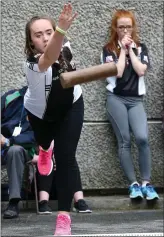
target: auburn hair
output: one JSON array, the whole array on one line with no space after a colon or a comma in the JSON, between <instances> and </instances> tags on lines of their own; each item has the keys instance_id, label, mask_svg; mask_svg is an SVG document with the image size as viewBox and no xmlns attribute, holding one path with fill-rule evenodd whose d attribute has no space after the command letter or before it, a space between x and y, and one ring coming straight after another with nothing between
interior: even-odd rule
<instances>
[{"instance_id":1,"label":"auburn hair","mask_svg":"<svg viewBox=\"0 0 164 237\"><path fill-rule=\"evenodd\" d=\"M120 48L118 47L118 43L117 26L117 20L121 18L130 18L132 21L132 28L133 26L132 37L133 41L136 43L137 47L140 45L139 36L138 36L136 20L134 14L130 11L125 10L121 9L115 12L113 16L112 21L110 28L110 39L108 43L105 46L108 50L113 51L119 56L120 52Z\"/></svg>"}]
</instances>

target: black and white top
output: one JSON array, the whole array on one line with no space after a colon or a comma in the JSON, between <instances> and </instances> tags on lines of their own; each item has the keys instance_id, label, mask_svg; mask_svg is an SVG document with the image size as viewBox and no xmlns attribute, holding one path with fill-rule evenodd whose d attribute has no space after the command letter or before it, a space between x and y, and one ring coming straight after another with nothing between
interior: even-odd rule
<instances>
[{"instance_id":1,"label":"black and white top","mask_svg":"<svg viewBox=\"0 0 164 237\"><path fill-rule=\"evenodd\" d=\"M117 78L116 76L110 77L107 78L107 82L108 84L106 88L113 93L118 95L127 96L141 96L145 94L146 94L146 89L144 80L144 76L139 77L135 71L134 70L129 56L127 54L126 59L126 63L125 67L124 72L121 78ZM141 45L137 48L135 43L132 46L134 52L142 63L148 65L146 66L150 67L150 65L147 47L143 44L139 44ZM117 63L118 62L118 58L115 52L110 51L104 47L102 52L101 55L101 63L113 62ZM120 42L118 42L118 48L120 48Z\"/></svg>"},{"instance_id":2,"label":"black and white top","mask_svg":"<svg viewBox=\"0 0 164 237\"><path fill-rule=\"evenodd\" d=\"M34 115L41 119L53 121L65 115L67 111L71 108L72 104L81 96L82 92L80 85L77 85L71 88L63 89L60 82L60 74L63 72L76 70L75 64L72 63L72 52L70 46L70 42L66 41L63 45L58 61L57 61L44 72L40 72L38 66L38 59L39 59L38 55L29 57L25 63L25 75L27 79L28 87L27 91L24 98L24 105L26 109Z\"/></svg>"}]
</instances>

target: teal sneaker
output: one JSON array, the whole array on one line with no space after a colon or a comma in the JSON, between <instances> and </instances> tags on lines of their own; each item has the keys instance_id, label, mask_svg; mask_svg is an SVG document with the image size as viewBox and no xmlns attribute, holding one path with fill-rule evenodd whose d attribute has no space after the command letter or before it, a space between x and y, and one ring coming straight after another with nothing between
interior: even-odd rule
<instances>
[{"instance_id":1,"label":"teal sneaker","mask_svg":"<svg viewBox=\"0 0 164 237\"><path fill-rule=\"evenodd\" d=\"M141 191L141 187L136 183L134 184L129 186L129 193L130 193L129 197L132 199L143 199L144 197Z\"/></svg>"},{"instance_id":2,"label":"teal sneaker","mask_svg":"<svg viewBox=\"0 0 164 237\"><path fill-rule=\"evenodd\" d=\"M148 200L155 200L159 199L159 197L157 193L152 185L148 183L147 185L141 188L142 193L144 197Z\"/></svg>"}]
</instances>

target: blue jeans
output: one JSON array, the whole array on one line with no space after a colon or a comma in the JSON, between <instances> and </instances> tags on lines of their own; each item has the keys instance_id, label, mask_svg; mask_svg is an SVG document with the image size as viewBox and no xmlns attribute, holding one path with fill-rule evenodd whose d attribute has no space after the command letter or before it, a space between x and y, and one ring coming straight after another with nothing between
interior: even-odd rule
<instances>
[{"instance_id":1,"label":"blue jeans","mask_svg":"<svg viewBox=\"0 0 164 237\"><path fill-rule=\"evenodd\" d=\"M131 144L130 131L132 131L134 135L138 147L139 153L139 166L141 175L141 179L145 181L150 181L151 171L151 161L149 144L148 139L148 134L147 117L143 106L142 97L131 97L119 96L112 93L108 91L106 107L108 115L109 120L111 123L117 138L118 144L118 149L120 162L125 174L131 184L136 180L136 176L134 170L133 162L131 154Z\"/></svg>"}]
</instances>

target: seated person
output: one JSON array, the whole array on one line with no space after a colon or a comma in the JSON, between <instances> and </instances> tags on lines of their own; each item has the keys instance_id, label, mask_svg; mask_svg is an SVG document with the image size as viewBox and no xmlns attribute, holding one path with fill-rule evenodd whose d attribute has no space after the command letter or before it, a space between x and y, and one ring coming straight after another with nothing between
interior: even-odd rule
<instances>
[{"instance_id":1,"label":"seated person","mask_svg":"<svg viewBox=\"0 0 164 237\"><path fill-rule=\"evenodd\" d=\"M17 90L11 90L3 95L1 98L1 150L2 164L6 164L7 168L7 172L9 181L9 203L4 213L4 218L9 219L15 218L19 216L19 211L18 204L21 199L21 191L25 164L31 159L33 163L37 162L38 157L36 154L36 145L33 132L28 120L27 116L26 111L23 106L23 99L27 88L26 86L21 89ZM39 196L39 214L52 212L48 204L50 190L54 175L53 170L51 175L47 176L43 176L39 174L37 169L37 177ZM79 211L87 212L91 212L83 199L83 192L81 191L75 194L76 208Z\"/></svg>"},{"instance_id":2,"label":"seated person","mask_svg":"<svg viewBox=\"0 0 164 237\"><path fill-rule=\"evenodd\" d=\"M3 95L1 98L1 155L2 161L1 163L6 165L9 185L9 203L3 217L7 219L18 218L19 212L18 204L21 199L21 192L24 174L24 169L26 162L31 161L29 160L35 159L36 154L36 146L33 132L31 127L27 118L26 110L24 109L23 104L24 95L26 91L27 87L23 87L22 89L16 90L11 90Z\"/></svg>"}]
</instances>

